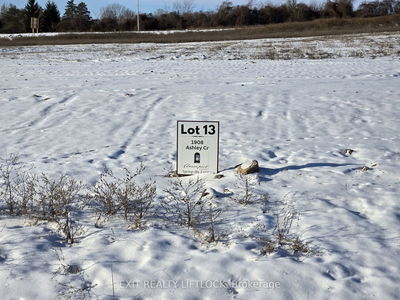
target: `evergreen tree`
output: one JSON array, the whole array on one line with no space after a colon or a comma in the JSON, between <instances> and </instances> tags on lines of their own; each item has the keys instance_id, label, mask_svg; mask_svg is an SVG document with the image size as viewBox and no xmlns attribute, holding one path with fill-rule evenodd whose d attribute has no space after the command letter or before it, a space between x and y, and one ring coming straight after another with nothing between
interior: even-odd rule
<instances>
[{"instance_id":1,"label":"evergreen tree","mask_svg":"<svg viewBox=\"0 0 400 300\"><path fill-rule=\"evenodd\" d=\"M63 16L63 19L70 19L70 20L74 19L77 15L77 7L73 0L68 0L67 4L66 5L65 12Z\"/></svg>"},{"instance_id":2,"label":"evergreen tree","mask_svg":"<svg viewBox=\"0 0 400 300\"><path fill-rule=\"evenodd\" d=\"M18 9L15 5L9 4L11 5L2 5L0 9L0 22L1 24L0 29L0 33L20 33L25 32L25 24L24 20L25 16L25 11L23 10Z\"/></svg>"},{"instance_id":3,"label":"evergreen tree","mask_svg":"<svg viewBox=\"0 0 400 300\"><path fill-rule=\"evenodd\" d=\"M2 29L4 25L3 16L3 15L6 10L6 6L4 3L0 8L0 32L2 32Z\"/></svg>"},{"instance_id":4,"label":"evergreen tree","mask_svg":"<svg viewBox=\"0 0 400 300\"><path fill-rule=\"evenodd\" d=\"M41 8L40 7L36 1L37 0L28 0L28 1L25 7L25 12L28 17L31 18L31 17L38 18L40 13Z\"/></svg>"},{"instance_id":5,"label":"evergreen tree","mask_svg":"<svg viewBox=\"0 0 400 300\"><path fill-rule=\"evenodd\" d=\"M42 30L46 32L52 32L56 31L57 26L60 21L60 13L55 2L48 0L47 4L46 2L46 7L43 13L42 20Z\"/></svg>"},{"instance_id":6,"label":"evergreen tree","mask_svg":"<svg viewBox=\"0 0 400 300\"><path fill-rule=\"evenodd\" d=\"M77 7L77 16L86 20L89 21L91 20L90 12L87 7L87 6L84 2L80 2Z\"/></svg>"},{"instance_id":7,"label":"evergreen tree","mask_svg":"<svg viewBox=\"0 0 400 300\"><path fill-rule=\"evenodd\" d=\"M90 26L91 19L90 15L90 11L88 10L87 6L84 2L80 2L77 7L76 25L78 30L83 31L87 30Z\"/></svg>"}]
</instances>

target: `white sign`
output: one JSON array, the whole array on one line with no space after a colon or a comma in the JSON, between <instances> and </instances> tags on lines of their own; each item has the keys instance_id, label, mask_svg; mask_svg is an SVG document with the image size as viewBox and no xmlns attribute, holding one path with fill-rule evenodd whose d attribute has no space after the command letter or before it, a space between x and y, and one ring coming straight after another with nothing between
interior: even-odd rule
<instances>
[{"instance_id":1,"label":"white sign","mask_svg":"<svg viewBox=\"0 0 400 300\"><path fill-rule=\"evenodd\" d=\"M209 173L218 173L219 137L219 121L177 121L177 174L182 175L200 174Z\"/></svg>"}]
</instances>

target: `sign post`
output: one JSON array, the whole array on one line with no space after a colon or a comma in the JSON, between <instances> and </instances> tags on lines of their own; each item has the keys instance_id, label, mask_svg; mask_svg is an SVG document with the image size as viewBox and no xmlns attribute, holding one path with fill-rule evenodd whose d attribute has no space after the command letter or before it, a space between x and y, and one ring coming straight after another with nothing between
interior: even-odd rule
<instances>
[{"instance_id":1,"label":"sign post","mask_svg":"<svg viewBox=\"0 0 400 300\"><path fill-rule=\"evenodd\" d=\"M211 173L218 173L219 161L219 121L177 121L177 174L180 175L204 174Z\"/></svg>"},{"instance_id":2,"label":"sign post","mask_svg":"<svg viewBox=\"0 0 400 300\"><path fill-rule=\"evenodd\" d=\"M32 33L36 33L34 32L38 33L39 31L39 18L37 18L31 17L31 25Z\"/></svg>"}]
</instances>

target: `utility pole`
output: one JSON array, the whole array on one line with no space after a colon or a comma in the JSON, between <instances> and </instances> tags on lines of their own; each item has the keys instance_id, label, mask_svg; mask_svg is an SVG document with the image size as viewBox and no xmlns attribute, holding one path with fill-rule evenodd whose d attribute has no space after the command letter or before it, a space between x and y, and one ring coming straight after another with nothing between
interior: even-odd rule
<instances>
[{"instance_id":1,"label":"utility pole","mask_svg":"<svg viewBox=\"0 0 400 300\"><path fill-rule=\"evenodd\" d=\"M137 0L137 31L140 31L140 19L139 4L139 0Z\"/></svg>"}]
</instances>

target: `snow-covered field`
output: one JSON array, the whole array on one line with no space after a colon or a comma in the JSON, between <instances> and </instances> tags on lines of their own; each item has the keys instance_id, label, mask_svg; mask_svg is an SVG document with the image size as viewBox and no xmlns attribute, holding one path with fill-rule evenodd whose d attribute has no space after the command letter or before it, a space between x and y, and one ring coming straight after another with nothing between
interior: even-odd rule
<instances>
[{"instance_id":1,"label":"snow-covered field","mask_svg":"<svg viewBox=\"0 0 400 300\"><path fill-rule=\"evenodd\" d=\"M212 201L224 211L216 230L221 233L221 242L209 244L197 238L193 231L156 217L150 219L145 230L127 230L129 224L120 217L111 218L102 228L94 227L95 217L85 211L80 222L84 230L74 245L66 246L51 222L34 224L30 219L0 216L0 299L99 298L144 299L396 299L400 294L400 204L399 200L400 184L400 79L399 35L363 36L348 38L350 45L347 49L344 40L302 39L163 45L97 45L0 48L0 157L4 158L13 153L34 172L55 175L65 173L89 184L94 184L105 167L117 173L124 167L135 169L142 161L147 168L141 177L156 180L158 202L163 200L171 179L164 176L175 162L177 120L220 120L220 180L210 175L201 175L210 194L218 196ZM262 256L258 237L263 231L270 235L274 226L272 211L279 207L290 207L300 214L290 230L312 244L318 253L302 257L283 250ZM255 193L269 195L269 203L238 204L227 196L241 193L233 166L255 158L261 166L260 174L248 175L255 184ZM300 53L331 53L326 60L297 59L285 60L266 60L271 49L285 56L285 48L298 58ZM77 273L67 267L75 265L80 267ZM342 149L354 149L353 153L344 153Z\"/></svg>"}]
</instances>

